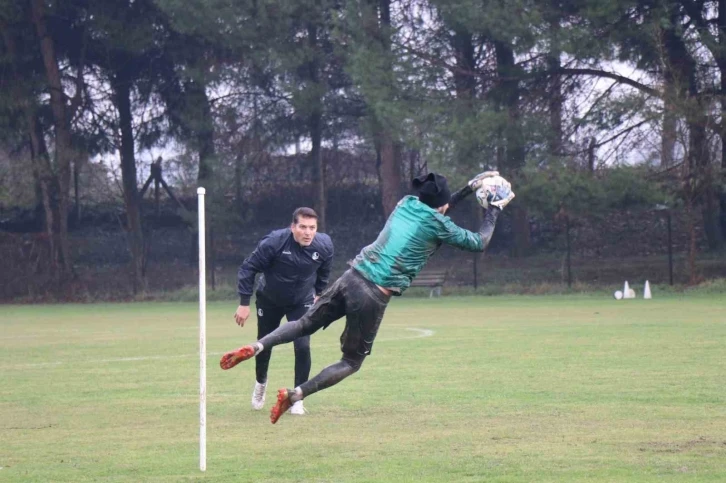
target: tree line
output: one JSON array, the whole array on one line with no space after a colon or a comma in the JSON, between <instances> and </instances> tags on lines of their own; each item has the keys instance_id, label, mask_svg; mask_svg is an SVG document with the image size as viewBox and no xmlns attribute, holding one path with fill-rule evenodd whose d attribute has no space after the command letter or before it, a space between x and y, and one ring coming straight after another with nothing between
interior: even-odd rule
<instances>
[{"instance_id":1,"label":"tree line","mask_svg":"<svg viewBox=\"0 0 726 483\"><path fill-rule=\"evenodd\" d=\"M721 248L726 237L726 198L723 181L726 168L726 2L697 0L267 0L0 0L0 140L11 152L25 152L48 237L52 272L60 282L74 275L68 229L73 177L92 158L117 153L135 289L144 289L144 229L140 212L139 151L174 143L194 165L198 185L215 187L218 205L240 198L245 168L269 153L286 153L298 145L313 172L313 206L326 224L326 150L367 152L376 167L383 214L390 213L405 189L405 178L417 169L441 169L459 183L483 168L495 167L513 181L519 199L510 206L516 256L530 252L529 219L534 214L563 218L656 202L684 208L704 231L710 249Z\"/></svg>"}]
</instances>

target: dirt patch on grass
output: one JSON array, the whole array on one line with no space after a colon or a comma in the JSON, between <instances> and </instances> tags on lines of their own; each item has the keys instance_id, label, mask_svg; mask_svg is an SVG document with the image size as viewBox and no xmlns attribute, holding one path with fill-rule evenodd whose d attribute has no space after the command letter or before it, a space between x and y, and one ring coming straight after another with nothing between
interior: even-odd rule
<instances>
[{"instance_id":1,"label":"dirt patch on grass","mask_svg":"<svg viewBox=\"0 0 726 483\"><path fill-rule=\"evenodd\" d=\"M689 451L695 448L706 447L715 447L726 451L726 441L718 441L702 437L698 438L698 439L680 442L670 441L672 442L647 442L640 445L639 450L643 452L664 453L681 453Z\"/></svg>"}]
</instances>

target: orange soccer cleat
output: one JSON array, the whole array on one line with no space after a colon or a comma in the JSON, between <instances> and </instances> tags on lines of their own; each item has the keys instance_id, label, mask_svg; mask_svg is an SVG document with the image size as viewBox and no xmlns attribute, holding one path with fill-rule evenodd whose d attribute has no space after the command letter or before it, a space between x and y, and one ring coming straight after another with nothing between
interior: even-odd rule
<instances>
[{"instance_id":1,"label":"orange soccer cleat","mask_svg":"<svg viewBox=\"0 0 726 483\"><path fill-rule=\"evenodd\" d=\"M283 388L278 390L278 394L276 403L271 410L270 417L271 423L275 424L284 413L291 407L292 403L290 396L293 391Z\"/></svg>"},{"instance_id":2,"label":"orange soccer cleat","mask_svg":"<svg viewBox=\"0 0 726 483\"><path fill-rule=\"evenodd\" d=\"M220 367L224 370L230 369L239 363L255 356L255 345L246 345L235 350L225 353L220 360Z\"/></svg>"}]
</instances>

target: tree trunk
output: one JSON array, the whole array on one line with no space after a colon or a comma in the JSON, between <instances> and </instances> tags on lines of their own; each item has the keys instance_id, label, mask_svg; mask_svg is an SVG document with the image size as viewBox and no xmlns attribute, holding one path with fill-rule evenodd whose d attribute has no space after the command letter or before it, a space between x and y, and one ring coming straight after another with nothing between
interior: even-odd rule
<instances>
[{"instance_id":1,"label":"tree trunk","mask_svg":"<svg viewBox=\"0 0 726 483\"><path fill-rule=\"evenodd\" d=\"M671 104L666 98L664 101L664 110L662 126L661 145L661 167L668 168L674 164L674 152L676 143L677 131L677 120Z\"/></svg>"},{"instance_id":2,"label":"tree trunk","mask_svg":"<svg viewBox=\"0 0 726 483\"><path fill-rule=\"evenodd\" d=\"M506 124L503 129L505 148L504 165L499 167L505 176L516 177L524 166L525 162L525 155L524 142L521 125L521 118L519 106L519 72L516 66L512 47L504 42L494 41L497 63L498 81L495 94L497 102L507 114ZM531 232L526 208L515 204L509 208L513 215L513 234L514 238L513 255L519 257L528 255L531 250Z\"/></svg>"},{"instance_id":3,"label":"tree trunk","mask_svg":"<svg viewBox=\"0 0 726 483\"><path fill-rule=\"evenodd\" d=\"M312 146L310 156L312 161L315 190L315 209L318 215L318 229L325 232L326 226L326 212L327 202L325 176L325 165L322 153L322 117L320 113L314 113L310 118L309 124Z\"/></svg>"},{"instance_id":4,"label":"tree trunk","mask_svg":"<svg viewBox=\"0 0 726 483\"><path fill-rule=\"evenodd\" d=\"M386 219L392 213L401 197L401 182L402 176L401 169L402 159L401 155L402 147L400 143L394 141L391 134L384 130L379 131L380 144L377 149L378 153L378 170L381 193L381 201Z\"/></svg>"},{"instance_id":5,"label":"tree trunk","mask_svg":"<svg viewBox=\"0 0 726 483\"><path fill-rule=\"evenodd\" d=\"M319 231L325 231L327 219L326 215L327 199L325 176L325 165L322 153L323 121L323 114L322 98L316 93L308 120L308 127L312 143L310 155L312 164L315 190L315 209L318 215L318 227ZM320 91L318 84L320 83L319 62L315 56L308 64L307 76L312 85L308 87ZM318 29L316 25L308 24L308 45L313 50L318 50Z\"/></svg>"},{"instance_id":6,"label":"tree trunk","mask_svg":"<svg viewBox=\"0 0 726 483\"><path fill-rule=\"evenodd\" d=\"M714 250L720 249L723 244L719 221L719 207L711 162L711 158L708 146L708 136L706 130L706 117L704 113L706 108L699 101L695 100L691 103L696 107L688 120L689 136L689 167L692 174L693 187L695 191L694 198L700 206L705 234L709 249Z\"/></svg>"},{"instance_id":7,"label":"tree trunk","mask_svg":"<svg viewBox=\"0 0 726 483\"><path fill-rule=\"evenodd\" d=\"M689 140L689 149L688 158L689 170L691 175L690 180L694 191L693 198L700 207L701 214L703 219L704 231L708 245L710 250L717 250L724 244L719 223L718 202L716 190L714 183L706 129L706 119L699 101L692 103L698 106L697 114L688 120Z\"/></svg>"},{"instance_id":8,"label":"tree trunk","mask_svg":"<svg viewBox=\"0 0 726 483\"><path fill-rule=\"evenodd\" d=\"M77 158L73 164L73 172L74 194L74 216L76 223L80 223L81 216L80 193L80 177L81 163Z\"/></svg>"},{"instance_id":9,"label":"tree trunk","mask_svg":"<svg viewBox=\"0 0 726 483\"><path fill-rule=\"evenodd\" d=\"M48 269L51 278L59 285L60 281L60 273L59 262L61 258L59 238L59 223L60 215L58 199L59 191L59 182L52 165L45 140L42 126L38 117L36 102L32 95L26 88L26 84L21 77L17 63L17 47L14 35L7 26L0 22L0 26L10 62L13 81L11 86L13 98L19 103L24 118L29 139L32 171L36 182L36 189L42 212L48 250L48 260L44 267Z\"/></svg>"},{"instance_id":10,"label":"tree trunk","mask_svg":"<svg viewBox=\"0 0 726 483\"><path fill-rule=\"evenodd\" d=\"M597 146L596 139L594 136L590 138L587 150L587 166L589 174L593 174L595 170L596 160L595 150Z\"/></svg>"},{"instance_id":11,"label":"tree trunk","mask_svg":"<svg viewBox=\"0 0 726 483\"><path fill-rule=\"evenodd\" d=\"M34 175L40 184L46 234L48 245L50 276L59 284L61 273L59 267L59 262L62 257L60 251L59 228L59 221L61 217L60 206L58 202L59 190L58 180L51 165L42 127L36 111L28 105L25 109L25 114L30 136L31 160Z\"/></svg>"},{"instance_id":12,"label":"tree trunk","mask_svg":"<svg viewBox=\"0 0 726 483\"><path fill-rule=\"evenodd\" d=\"M719 0L718 5L719 49L718 51L721 55L718 62L720 74L721 100L721 128L720 132L721 144L721 173L718 177L721 187L717 194L719 213L719 223L722 240L726 240L726 122L723 121L726 119L726 0Z\"/></svg>"},{"instance_id":13,"label":"tree trunk","mask_svg":"<svg viewBox=\"0 0 726 483\"><path fill-rule=\"evenodd\" d=\"M378 162L377 164L383 214L387 218L395 208L401 197L402 173L402 144L395 136L387 120L374 113L373 120L374 143L376 147ZM391 24L390 7L390 0L371 0L371 5L378 16L375 22L371 22L371 26L374 31L373 41L378 43L376 47L383 57L383 68L382 79L384 83L390 83L392 78L392 66L389 59L391 50L390 29ZM389 96L393 96L393 86L389 84L384 86Z\"/></svg>"},{"instance_id":14,"label":"tree trunk","mask_svg":"<svg viewBox=\"0 0 726 483\"><path fill-rule=\"evenodd\" d=\"M688 252L688 262L689 284L694 285L698 283L700 279L700 277L697 271L696 263L697 249L695 223L695 213L693 207L693 202L692 193L688 192L686 200L686 216L689 245Z\"/></svg>"},{"instance_id":15,"label":"tree trunk","mask_svg":"<svg viewBox=\"0 0 726 483\"><path fill-rule=\"evenodd\" d=\"M462 123L475 114L474 109L474 102L477 96L477 85L474 38L470 32L461 26L457 26L452 37L452 42L457 68L453 75L458 105L457 113ZM459 139L455 147L457 162L475 162L478 169L483 161L480 157L476 143L471 140ZM478 282L478 266L485 253L474 253L473 257L474 273L474 284L476 289ZM483 222L484 216L484 210L477 208L475 212L475 226L479 227Z\"/></svg>"},{"instance_id":16,"label":"tree trunk","mask_svg":"<svg viewBox=\"0 0 726 483\"><path fill-rule=\"evenodd\" d=\"M64 279L67 275L73 275L73 270L68 233L68 220L70 191L72 148L72 140L70 128L70 121L67 110L59 66L55 50L54 40L47 28L44 4L43 0L31 0L31 15L40 43L42 57L50 92L50 102L53 115L55 130L55 142L58 190L58 211L57 230L58 238L60 278Z\"/></svg>"},{"instance_id":17,"label":"tree trunk","mask_svg":"<svg viewBox=\"0 0 726 483\"><path fill-rule=\"evenodd\" d=\"M548 91L550 124L549 143L549 149L551 156L560 157L564 155L563 148L563 132L562 109L564 101L561 84L561 76L556 74L552 77ZM560 61L559 57L550 56L549 59L550 69L560 70Z\"/></svg>"},{"instance_id":18,"label":"tree trunk","mask_svg":"<svg viewBox=\"0 0 726 483\"><path fill-rule=\"evenodd\" d=\"M720 216L720 206L718 197L712 182L708 182L708 186L704 186L704 198L701 211L703 217L704 229L709 248L712 250L718 250L723 246L724 238L721 231Z\"/></svg>"},{"instance_id":19,"label":"tree trunk","mask_svg":"<svg viewBox=\"0 0 726 483\"><path fill-rule=\"evenodd\" d=\"M455 114L459 123L465 126L475 114L474 103L477 94L477 83L475 59L475 48L473 42L473 35L463 27L457 25L451 38L457 68L453 75L455 89L457 101ZM455 153L456 162L473 168L472 176L486 162L481 158L478 140L469 136L456 138Z\"/></svg>"},{"instance_id":20,"label":"tree trunk","mask_svg":"<svg viewBox=\"0 0 726 483\"><path fill-rule=\"evenodd\" d=\"M696 191L696 199L700 205L706 239L710 250L719 250L723 245L723 239L720 227L718 194L714 179L709 150L704 118L688 126L691 140L689 152L690 161L694 174L694 180Z\"/></svg>"},{"instance_id":21,"label":"tree trunk","mask_svg":"<svg viewBox=\"0 0 726 483\"><path fill-rule=\"evenodd\" d=\"M710 249L718 249L724 244L719 224L718 204L712 170L706 129L707 121L706 106L698 100L697 64L686 47L684 40L676 30L679 19L678 11L674 9L671 13L670 25L663 30L662 40L666 59L666 70L670 72L678 101L683 104L689 139L688 144L686 184L685 195L690 203L694 204L693 211L696 212L699 204L703 218L705 233Z\"/></svg>"},{"instance_id":22,"label":"tree trunk","mask_svg":"<svg viewBox=\"0 0 726 483\"><path fill-rule=\"evenodd\" d=\"M462 27L455 29L452 41L457 69L453 75L457 98L466 101L465 106L470 107L472 100L476 97L475 50L473 43L473 35Z\"/></svg>"},{"instance_id":23,"label":"tree trunk","mask_svg":"<svg viewBox=\"0 0 726 483\"><path fill-rule=\"evenodd\" d=\"M241 213L243 207L242 178L243 163L247 158L247 156L236 156L234 159L234 167L235 189L235 201L238 209ZM243 149L243 153L247 153L247 149Z\"/></svg>"},{"instance_id":24,"label":"tree trunk","mask_svg":"<svg viewBox=\"0 0 726 483\"><path fill-rule=\"evenodd\" d=\"M216 153L214 143L214 122L212 117L210 101L206 92L204 84L190 79L186 84L186 94L188 97L187 105L191 107L189 114L193 116L191 120L190 130L194 135L196 139L195 146L199 155L198 183L201 186L211 178L213 171L213 164Z\"/></svg>"},{"instance_id":25,"label":"tree trunk","mask_svg":"<svg viewBox=\"0 0 726 483\"><path fill-rule=\"evenodd\" d=\"M140 210L140 201L138 193L137 176L135 157L135 148L132 123L133 119L131 109L131 86L130 77L126 72L118 71L112 79L115 101L119 116L121 139L120 151L123 193L126 212L126 218L129 248L131 255L132 283L133 293L136 294L145 290L144 263L144 249Z\"/></svg>"},{"instance_id":26,"label":"tree trunk","mask_svg":"<svg viewBox=\"0 0 726 483\"><path fill-rule=\"evenodd\" d=\"M666 67L664 75L663 114L661 141L661 167L668 168L672 166L674 162L674 152L677 136L677 90L674 82L673 75L670 68Z\"/></svg>"},{"instance_id":27,"label":"tree trunk","mask_svg":"<svg viewBox=\"0 0 726 483\"><path fill-rule=\"evenodd\" d=\"M563 125L562 116L564 100L564 96L562 92L562 76L559 74L552 74L549 80L549 84L547 89L550 124L550 129L548 142L550 154L556 157L563 156ZM559 72L561 68L561 52L558 46L552 46L547 56L547 63L549 72ZM552 41L555 42L559 35L560 27L560 20L559 15L552 14L548 20ZM556 13L556 7L551 10Z\"/></svg>"}]
</instances>

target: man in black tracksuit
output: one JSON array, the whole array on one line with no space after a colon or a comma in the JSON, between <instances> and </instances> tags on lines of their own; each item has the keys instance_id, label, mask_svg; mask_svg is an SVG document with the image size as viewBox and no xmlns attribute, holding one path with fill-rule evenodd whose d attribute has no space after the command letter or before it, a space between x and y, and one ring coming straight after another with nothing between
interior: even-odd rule
<instances>
[{"instance_id":1,"label":"man in black tracksuit","mask_svg":"<svg viewBox=\"0 0 726 483\"><path fill-rule=\"evenodd\" d=\"M249 306L256 274L261 273L256 294L256 304L258 324L258 340L279 327L283 316L289 321L299 320L313 304L328 284L334 250L330 237L326 234L317 232L317 214L311 208L298 208L294 213L290 228L275 230L263 238L252 253L241 265L238 272L238 292L240 296L240 305L235 314L236 323L242 327L250 314ZM311 366L310 335L294 340L295 364L295 388L308 380ZM272 349L256 354L256 382L252 397L252 407L257 410L262 409L265 399L267 375ZM299 405L290 408L291 414L305 414L301 400Z\"/></svg>"}]
</instances>

